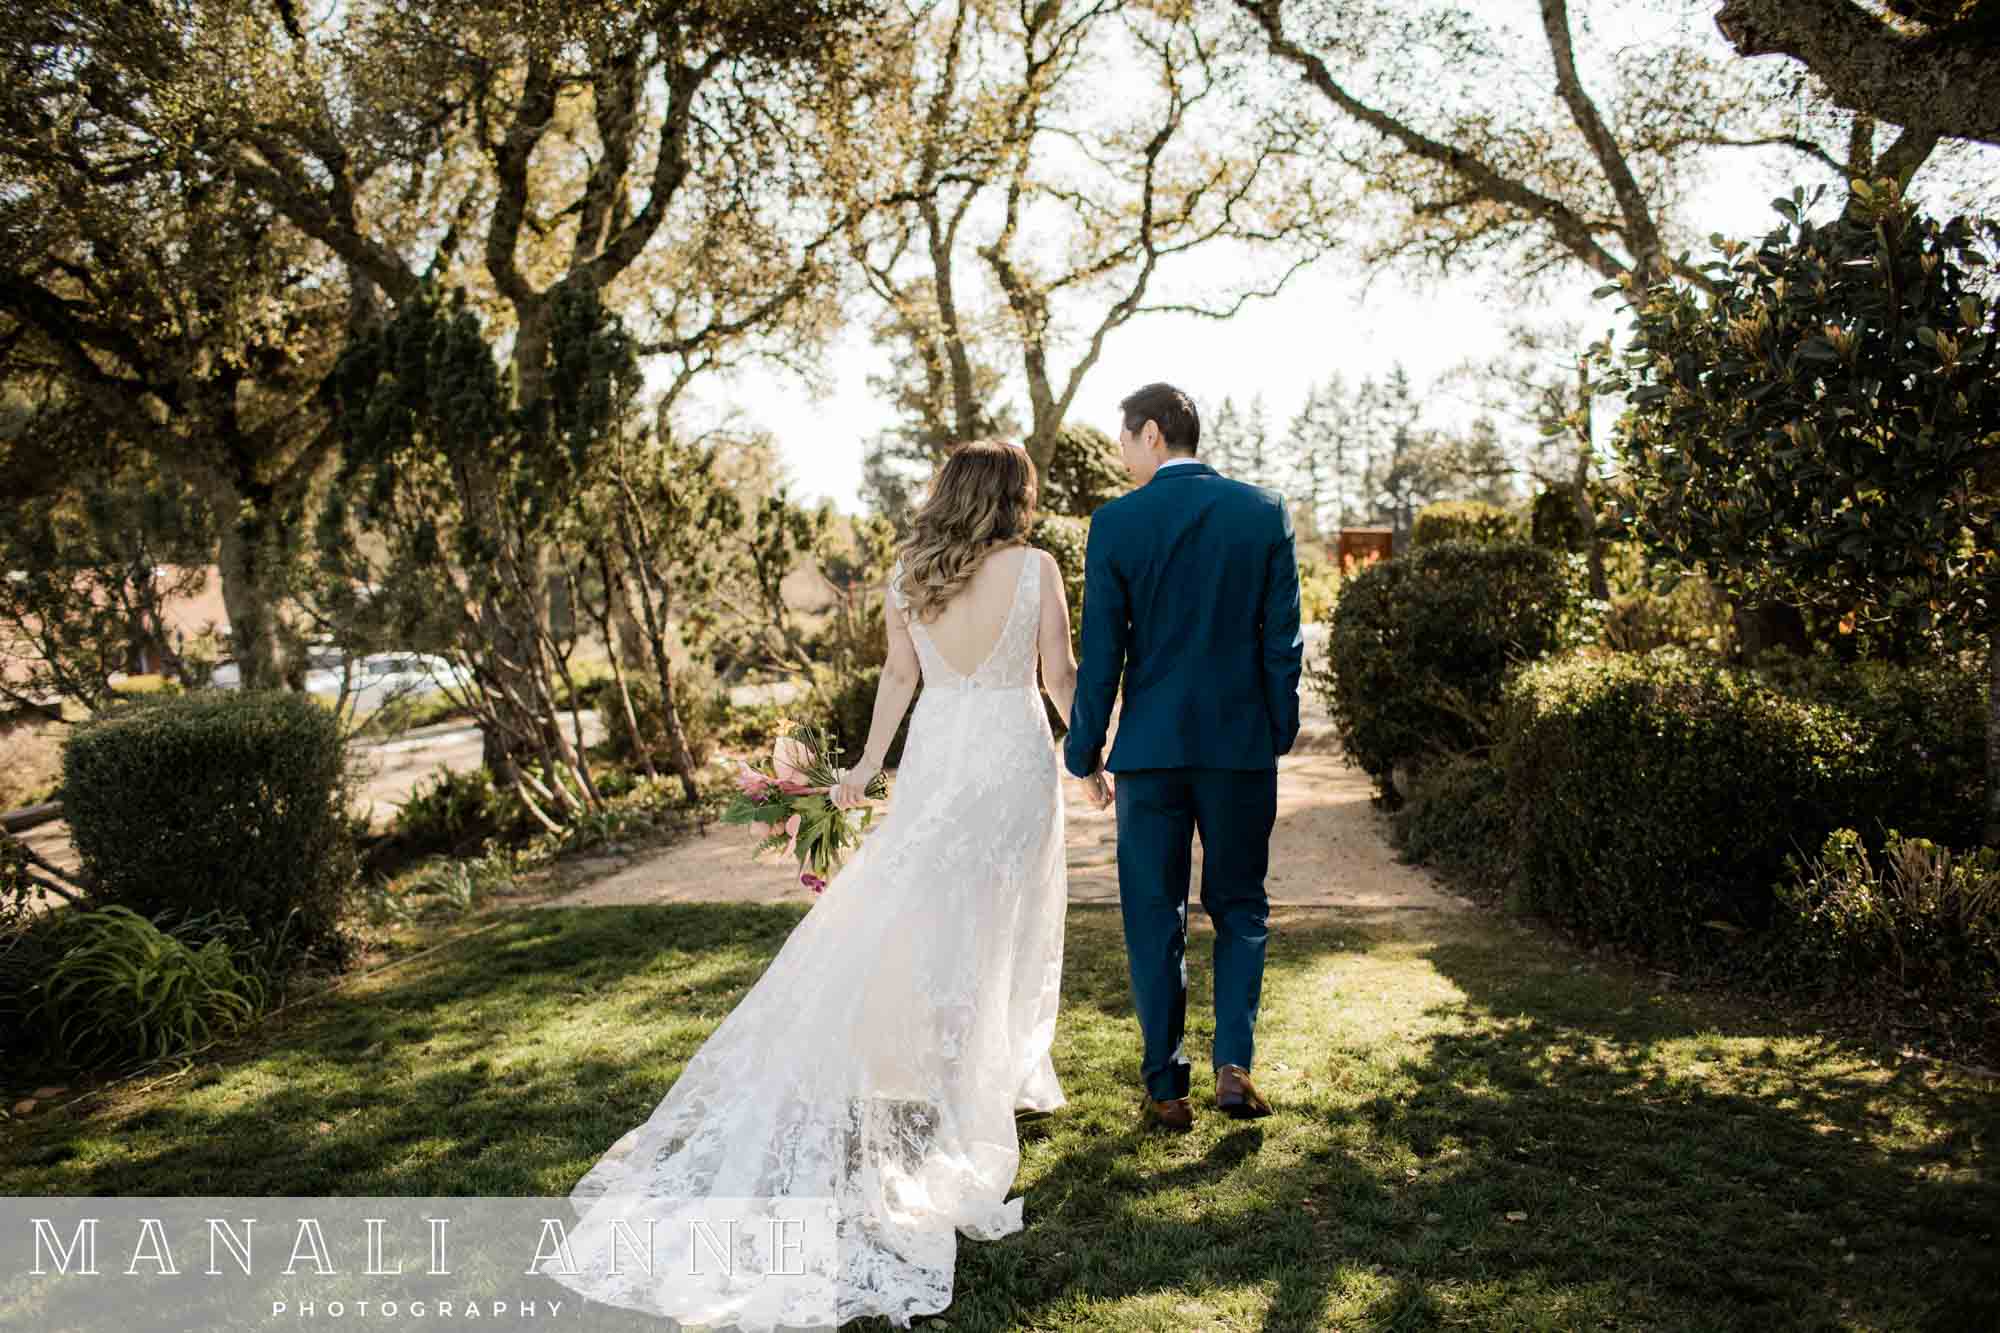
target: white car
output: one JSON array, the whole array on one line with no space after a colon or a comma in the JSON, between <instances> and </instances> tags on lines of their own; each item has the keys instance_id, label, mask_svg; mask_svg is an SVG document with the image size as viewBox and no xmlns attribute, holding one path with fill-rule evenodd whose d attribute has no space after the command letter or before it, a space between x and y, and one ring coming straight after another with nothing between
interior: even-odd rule
<instances>
[{"instance_id":1,"label":"white car","mask_svg":"<svg viewBox=\"0 0 2000 1333\"><path fill-rule=\"evenodd\" d=\"M376 654L353 660L349 686L357 703L373 709L393 699L434 694L446 688L461 693L470 686L470 673L442 656L407 652ZM310 694L339 694L344 674L337 661L308 670L305 687Z\"/></svg>"}]
</instances>

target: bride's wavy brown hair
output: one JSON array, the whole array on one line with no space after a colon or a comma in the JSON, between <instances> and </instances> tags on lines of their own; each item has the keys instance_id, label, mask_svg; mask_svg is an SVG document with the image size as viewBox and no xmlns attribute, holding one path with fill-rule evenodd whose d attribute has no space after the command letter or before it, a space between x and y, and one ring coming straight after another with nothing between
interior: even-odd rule
<instances>
[{"instance_id":1,"label":"bride's wavy brown hair","mask_svg":"<svg viewBox=\"0 0 2000 1333\"><path fill-rule=\"evenodd\" d=\"M970 580L986 554L996 547L1026 544L1038 496L1035 470L1025 449L998 439L962 443L948 456L914 518L913 529L902 550L901 591L919 621L931 622Z\"/></svg>"}]
</instances>

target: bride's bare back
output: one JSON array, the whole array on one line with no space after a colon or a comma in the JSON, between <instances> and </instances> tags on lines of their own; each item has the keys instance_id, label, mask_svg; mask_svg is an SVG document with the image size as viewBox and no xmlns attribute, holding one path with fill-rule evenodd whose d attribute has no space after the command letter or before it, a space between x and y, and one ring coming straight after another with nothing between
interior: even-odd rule
<instances>
[{"instance_id":1,"label":"bride's bare back","mask_svg":"<svg viewBox=\"0 0 2000 1333\"><path fill-rule=\"evenodd\" d=\"M947 666L962 676L973 676L988 662L1007 623L1023 572L1023 562L1038 557L1035 547L1004 547L989 552L966 585L942 608L934 620L922 622L927 636Z\"/></svg>"}]
</instances>

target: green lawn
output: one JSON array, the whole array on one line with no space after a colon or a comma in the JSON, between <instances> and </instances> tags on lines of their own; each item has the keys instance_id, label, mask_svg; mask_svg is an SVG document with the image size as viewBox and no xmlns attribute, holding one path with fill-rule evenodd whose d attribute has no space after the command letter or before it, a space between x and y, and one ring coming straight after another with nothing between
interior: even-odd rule
<instances>
[{"instance_id":1,"label":"green lawn","mask_svg":"<svg viewBox=\"0 0 2000 1333\"><path fill-rule=\"evenodd\" d=\"M1115 910L1073 909L1056 1064L1071 1105L1024 1128L1025 1231L997 1243L961 1242L956 1305L932 1326L958 1329L1987 1329L2000 1327L2000 1189L1990 1165L2000 1106L1992 1086L1913 1064L1888 1068L1861 1052L1719 999L1672 993L1491 916L1411 914L1401 925L1331 912L1282 914L1272 938L1256 1074L1279 1114L1239 1125L1206 1106L1206 930L1190 952L1198 1127L1186 1137L1147 1135L1136 1127L1136 1042ZM688 1055L758 975L802 911L786 907L696 905L520 912L475 936L272 1021L249 1047L152 1092L107 1094L90 1113L5 1126L0 1193L559 1195L622 1132L648 1114Z\"/></svg>"}]
</instances>

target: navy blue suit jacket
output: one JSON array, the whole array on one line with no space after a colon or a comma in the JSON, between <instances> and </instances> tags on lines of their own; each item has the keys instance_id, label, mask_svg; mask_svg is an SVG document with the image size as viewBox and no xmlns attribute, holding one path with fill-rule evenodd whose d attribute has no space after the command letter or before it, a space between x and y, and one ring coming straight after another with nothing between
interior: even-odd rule
<instances>
[{"instance_id":1,"label":"navy blue suit jacket","mask_svg":"<svg viewBox=\"0 0 2000 1333\"><path fill-rule=\"evenodd\" d=\"M1297 738L1302 646L1294 529L1285 503L1277 493L1222 477L1204 463L1164 467L1146 484L1102 506L1092 516L1085 565L1082 656L1063 757L1070 773L1083 778L1098 770L1112 709L1123 681L1123 705L1116 742L1103 766L1114 772L1168 767L1272 771Z\"/></svg>"}]
</instances>

